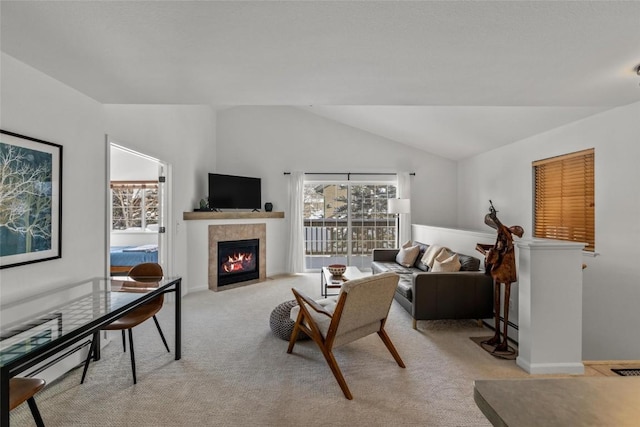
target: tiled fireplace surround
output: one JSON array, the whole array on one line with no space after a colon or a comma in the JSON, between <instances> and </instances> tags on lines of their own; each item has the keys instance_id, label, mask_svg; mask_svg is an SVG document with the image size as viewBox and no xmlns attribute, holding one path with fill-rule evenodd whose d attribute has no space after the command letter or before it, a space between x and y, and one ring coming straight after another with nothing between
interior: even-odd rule
<instances>
[{"instance_id":1,"label":"tiled fireplace surround","mask_svg":"<svg viewBox=\"0 0 640 427\"><path fill-rule=\"evenodd\" d=\"M263 222L262 224L242 224L208 225L208 238L209 258L208 267L208 283L209 289L214 291L230 289L245 285L266 281L266 226ZM218 241L246 240L246 239L259 239L259 278L255 280L251 280L218 287L217 279L218 275Z\"/></svg>"}]
</instances>

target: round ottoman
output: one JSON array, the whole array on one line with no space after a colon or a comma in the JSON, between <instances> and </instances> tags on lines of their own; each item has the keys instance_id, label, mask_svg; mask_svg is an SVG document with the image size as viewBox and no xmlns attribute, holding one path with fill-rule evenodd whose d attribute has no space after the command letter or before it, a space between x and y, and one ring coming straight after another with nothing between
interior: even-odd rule
<instances>
[{"instance_id":1,"label":"round ottoman","mask_svg":"<svg viewBox=\"0 0 640 427\"><path fill-rule=\"evenodd\" d=\"M282 303L275 307L270 316L270 326L273 333L278 337L289 342L294 326L295 322L290 319L290 313L292 308L298 305L297 301L294 299ZM298 335L298 340L309 339L309 338L304 332L300 331Z\"/></svg>"}]
</instances>

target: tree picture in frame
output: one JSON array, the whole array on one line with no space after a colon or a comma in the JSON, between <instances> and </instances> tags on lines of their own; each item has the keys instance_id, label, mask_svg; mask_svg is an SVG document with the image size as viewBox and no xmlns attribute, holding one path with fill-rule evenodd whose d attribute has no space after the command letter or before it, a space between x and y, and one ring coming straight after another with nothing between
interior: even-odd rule
<instances>
[{"instance_id":1,"label":"tree picture in frame","mask_svg":"<svg viewBox=\"0 0 640 427\"><path fill-rule=\"evenodd\" d=\"M0 269L53 259L61 258L62 170L62 146L49 142L6 131L0 129Z\"/></svg>"}]
</instances>

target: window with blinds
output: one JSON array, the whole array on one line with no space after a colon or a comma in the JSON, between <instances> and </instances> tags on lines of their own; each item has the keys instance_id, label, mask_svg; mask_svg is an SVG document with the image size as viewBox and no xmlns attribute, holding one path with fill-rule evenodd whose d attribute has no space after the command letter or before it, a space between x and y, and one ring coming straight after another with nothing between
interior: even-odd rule
<instances>
[{"instance_id":1,"label":"window with blinds","mask_svg":"<svg viewBox=\"0 0 640 427\"><path fill-rule=\"evenodd\" d=\"M585 251L595 251L595 223L594 216L595 210L594 187L594 148L564 155L532 162L534 177L534 236L538 237L586 243Z\"/></svg>"}]
</instances>

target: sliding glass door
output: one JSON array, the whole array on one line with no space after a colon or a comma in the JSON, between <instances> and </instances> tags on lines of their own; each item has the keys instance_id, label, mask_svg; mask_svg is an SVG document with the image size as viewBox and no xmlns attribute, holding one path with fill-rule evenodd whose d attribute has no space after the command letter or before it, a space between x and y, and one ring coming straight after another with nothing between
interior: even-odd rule
<instances>
[{"instance_id":1,"label":"sliding glass door","mask_svg":"<svg viewBox=\"0 0 640 427\"><path fill-rule=\"evenodd\" d=\"M387 212L388 198L396 198L397 186L395 182L320 182L306 181L304 189L304 222L305 266L306 270L315 270L327 265L337 263L356 266L362 270L370 269L373 248L391 248L396 246L397 232L395 217Z\"/></svg>"}]
</instances>

